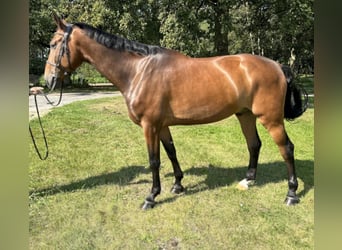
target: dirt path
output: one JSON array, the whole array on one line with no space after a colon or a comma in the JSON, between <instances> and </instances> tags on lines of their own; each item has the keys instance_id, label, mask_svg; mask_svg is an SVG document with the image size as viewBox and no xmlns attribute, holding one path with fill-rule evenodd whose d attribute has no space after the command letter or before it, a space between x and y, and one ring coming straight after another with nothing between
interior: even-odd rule
<instances>
[{"instance_id":1,"label":"dirt path","mask_svg":"<svg viewBox=\"0 0 342 250\"><path fill-rule=\"evenodd\" d=\"M44 96L37 96L37 101L40 115L42 116L46 114L54 108L58 108L59 107L73 102L78 101L93 99L108 97L118 96L122 94L118 91L114 91L110 92L90 92L68 93L63 93L62 101L58 107L54 107L51 105L47 103L47 101ZM37 117L36 109L35 105L34 98L33 96L29 96L29 117L30 121L33 118ZM54 94L49 94L49 98L52 102L53 101L57 102L59 98L59 94L57 93L52 93Z\"/></svg>"}]
</instances>

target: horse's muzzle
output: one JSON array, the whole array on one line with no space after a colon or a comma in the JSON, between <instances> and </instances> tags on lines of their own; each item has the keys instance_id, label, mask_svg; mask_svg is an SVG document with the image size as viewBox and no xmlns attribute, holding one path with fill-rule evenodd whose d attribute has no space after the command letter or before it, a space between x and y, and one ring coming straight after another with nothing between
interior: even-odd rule
<instances>
[{"instance_id":1,"label":"horse's muzzle","mask_svg":"<svg viewBox=\"0 0 342 250\"><path fill-rule=\"evenodd\" d=\"M61 84L62 80L53 75L51 75L43 77L45 78L46 85L51 91L55 89L56 87L59 88Z\"/></svg>"}]
</instances>

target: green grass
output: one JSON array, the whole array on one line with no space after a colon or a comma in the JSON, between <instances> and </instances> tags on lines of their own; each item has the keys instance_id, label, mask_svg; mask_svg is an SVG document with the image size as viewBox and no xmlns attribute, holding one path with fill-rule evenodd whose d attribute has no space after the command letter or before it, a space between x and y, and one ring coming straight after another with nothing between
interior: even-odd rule
<instances>
[{"instance_id":1,"label":"green grass","mask_svg":"<svg viewBox=\"0 0 342 250\"><path fill-rule=\"evenodd\" d=\"M260 137L263 143L260 156L257 180L256 184L247 191L236 190L236 185L245 175L248 156L246 145L236 118L232 117L217 123L198 126L183 126L171 127L179 161L184 172L183 184L186 188L185 194L176 196L169 192L174 180L171 165L163 149L161 155L161 170L162 192L157 198L157 206L152 210L143 212L140 208L151 187L151 174L148 168L148 157L141 128L135 125L129 120L123 98L121 97L78 102L55 109L43 118L43 122L49 143L50 155L46 161L39 161L31 142L29 154L29 221L30 249L273 249L313 249L314 221L314 141L313 137L314 115L313 109L307 110L302 117L290 123L286 122L287 131L295 146L297 174L299 179L298 193L302 202L296 207L286 207L283 203L287 190L286 168L277 148L264 128L258 124ZM30 122L40 143L37 120Z\"/></svg>"}]
</instances>

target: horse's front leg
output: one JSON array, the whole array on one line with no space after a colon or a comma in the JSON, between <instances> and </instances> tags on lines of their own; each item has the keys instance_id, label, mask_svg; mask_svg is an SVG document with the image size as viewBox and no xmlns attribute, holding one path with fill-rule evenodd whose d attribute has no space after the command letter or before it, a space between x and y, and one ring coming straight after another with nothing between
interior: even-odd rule
<instances>
[{"instance_id":1,"label":"horse's front leg","mask_svg":"<svg viewBox=\"0 0 342 250\"><path fill-rule=\"evenodd\" d=\"M175 178L175 182L171 190L172 193L179 194L183 192L184 191L184 187L182 186L181 181L183 177L183 173L178 162L177 156L176 155L176 151L170 131L168 127L164 127L161 131L160 134L160 138L167 154L172 163Z\"/></svg>"},{"instance_id":2,"label":"horse's front leg","mask_svg":"<svg viewBox=\"0 0 342 250\"><path fill-rule=\"evenodd\" d=\"M153 208L156 202L155 201L155 197L160 194L161 190L160 177L159 171L160 165L160 149L159 134L159 130L155 127L150 125L147 125L143 126L145 138L147 145L150 166L152 173L153 184L152 187L151 192L146 198L142 207L144 210Z\"/></svg>"}]
</instances>

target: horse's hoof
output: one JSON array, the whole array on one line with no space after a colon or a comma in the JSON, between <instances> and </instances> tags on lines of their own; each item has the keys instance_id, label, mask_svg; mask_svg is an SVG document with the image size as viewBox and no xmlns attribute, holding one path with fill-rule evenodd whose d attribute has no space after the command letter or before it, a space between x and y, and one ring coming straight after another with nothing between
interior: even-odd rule
<instances>
[{"instance_id":1,"label":"horse's hoof","mask_svg":"<svg viewBox=\"0 0 342 250\"><path fill-rule=\"evenodd\" d=\"M300 199L296 196L292 197L294 196L287 196L285 200L286 201L284 201L287 206L290 206L298 204L300 201Z\"/></svg>"},{"instance_id":2,"label":"horse's hoof","mask_svg":"<svg viewBox=\"0 0 342 250\"><path fill-rule=\"evenodd\" d=\"M146 200L145 201L142 207L143 210L147 210L151 209L155 206L155 202L154 201L150 201Z\"/></svg>"},{"instance_id":3,"label":"horse's hoof","mask_svg":"<svg viewBox=\"0 0 342 250\"><path fill-rule=\"evenodd\" d=\"M242 180L241 180L236 187L238 188L236 189L243 190L247 190L249 187L249 185L253 185L254 184L254 180L247 180L246 178Z\"/></svg>"},{"instance_id":4,"label":"horse's hoof","mask_svg":"<svg viewBox=\"0 0 342 250\"><path fill-rule=\"evenodd\" d=\"M176 185L176 184L172 187L171 192L171 193L175 194L179 194L183 192L184 192L185 189L184 188L182 185Z\"/></svg>"}]
</instances>

